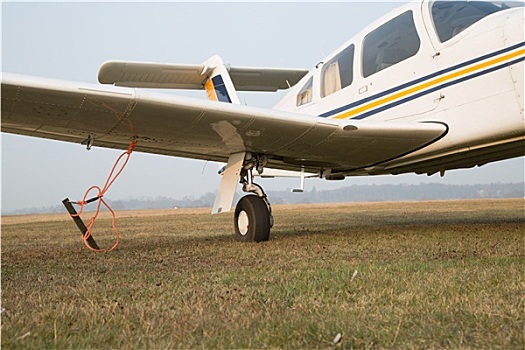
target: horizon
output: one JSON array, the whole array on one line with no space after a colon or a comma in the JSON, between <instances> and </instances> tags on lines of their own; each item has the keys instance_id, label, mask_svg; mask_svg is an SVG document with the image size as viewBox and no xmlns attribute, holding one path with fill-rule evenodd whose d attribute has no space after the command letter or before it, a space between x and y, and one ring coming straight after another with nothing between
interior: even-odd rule
<instances>
[{"instance_id":1,"label":"horizon","mask_svg":"<svg viewBox=\"0 0 525 350\"><path fill-rule=\"evenodd\" d=\"M525 198L525 181L514 183L464 184L425 183L413 184L402 183L398 184L352 184L336 189L318 189L314 185L311 190L300 193L292 193L291 188L267 191L274 199L273 205L284 204L301 204L389 202L400 202L407 201L412 202L434 200L490 199L519 198ZM106 198L106 200L115 211L160 209L189 208L211 208L214 195L213 191L197 196L187 196L180 198L167 197L162 195L154 196L144 196L120 198ZM1 216L20 216L38 214L68 214L62 203L53 206L21 208L13 211L1 211ZM395 194L383 192L379 198L377 193L372 194L368 193L371 187L383 189L389 187L406 189L410 188L414 191L410 193L397 190ZM346 196L343 201L338 194L352 189L365 192L358 193L351 197ZM310 197L323 194L331 195L332 199L315 200ZM424 192L436 186L443 190L440 194ZM84 212L93 212L96 208L96 201L90 206L86 206ZM500 187L495 192L487 187ZM238 191L235 198L239 198L243 194ZM472 190L465 192L458 192L459 189ZM200 203L207 203L204 205L197 205ZM103 207L101 211L108 211ZM307 195L311 198L303 198ZM397 199L392 198L397 195Z\"/></svg>"}]
</instances>

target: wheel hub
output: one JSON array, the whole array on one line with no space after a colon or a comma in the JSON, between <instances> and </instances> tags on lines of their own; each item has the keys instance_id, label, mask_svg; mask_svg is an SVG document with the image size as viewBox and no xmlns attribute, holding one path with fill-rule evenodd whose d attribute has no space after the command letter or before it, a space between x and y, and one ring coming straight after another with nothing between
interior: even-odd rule
<instances>
[{"instance_id":1,"label":"wheel hub","mask_svg":"<svg viewBox=\"0 0 525 350\"><path fill-rule=\"evenodd\" d=\"M244 236L248 233L249 227L249 219L247 214L244 210L239 213L238 220L237 224L239 229L239 233L243 236Z\"/></svg>"}]
</instances>

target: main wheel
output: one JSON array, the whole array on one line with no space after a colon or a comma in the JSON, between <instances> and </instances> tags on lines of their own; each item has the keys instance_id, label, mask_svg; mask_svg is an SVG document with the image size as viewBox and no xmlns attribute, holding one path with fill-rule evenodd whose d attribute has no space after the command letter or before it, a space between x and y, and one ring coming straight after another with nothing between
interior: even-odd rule
<instances>
[{"instance_id":1,"label":"main wheel","mask_svg":"<svg viewBox=\"0 0 525 350\"><path fill-rule=\"evenodd\" d=\"M237 240L245 242L257 242L266 241L269 239L270 229L270 216L268 207L263 199L255 195L246 195L240 199L236 206L234 218L235 236Z\"/></svg>"}]
</instances>

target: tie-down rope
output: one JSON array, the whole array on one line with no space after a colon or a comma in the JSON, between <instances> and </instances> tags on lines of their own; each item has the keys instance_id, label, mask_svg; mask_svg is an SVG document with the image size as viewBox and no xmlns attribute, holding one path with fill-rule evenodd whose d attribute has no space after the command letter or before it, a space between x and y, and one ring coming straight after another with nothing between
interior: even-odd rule
<instances>
[{"instance_id":1,"label":"tie-down rope","mask_svg":"<svg viewBox=\"0 0 525 350\"><path fill-rule=\"evenodd\" d=\"M115 213L103 198L106 192L122 172L129 160L131 154L136 145L136 140L132 140L127 150L118 157L109 174L103 188L96 185L92 186L86 191L82 200L75 203L80 207L78 214L71 216L79 216L81 215L85 205L97 200L99 199L95 213L91 218L87 226L87 231L82 235L84 243L90 250L98 252L108 252L113 250L118 246L120 239L119 233L115 223ZM112 220L111 224L116 237L115 242L112 247L104 249L97 249L90 246L88 240L91 235L94 223L99 213L102 204L108 209L112 216ZM93 190L97 190L98 192L97 196L87 200L88 194ZM120 168L116 171L118 165L124 157L125 158L123 163Z\"/></svg>"}]
</instances>

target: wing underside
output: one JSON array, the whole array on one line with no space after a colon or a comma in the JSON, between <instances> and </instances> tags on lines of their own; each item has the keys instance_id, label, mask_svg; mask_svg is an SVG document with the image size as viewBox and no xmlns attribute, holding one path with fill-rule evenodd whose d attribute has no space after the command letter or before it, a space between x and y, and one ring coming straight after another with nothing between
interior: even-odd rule
<instances>
[{"instance_id":1,"label":"wing underside","mask_svg":"<svg viewBox=\"0 0 525 350\"><path fill-rule=\"evenodd\" d=\"M269 161L268 166L281 169L296 170L303 168L309 172L316 172L323 169L342 170L360 169L400 157L423 147L442 137L447 131L446 126L438 123L404 123L357 121L347 120L337 121L306 115L147 92L133 89L84 85L68 82L8 75L4 74L2 85L2 132L80 143L90 139L95 146L122 149L126 149L131 139L135 138L139 142L135 150L150 153L226 162L230 154L246 151L266 156Z\"/></svg>"}]
</instances>

